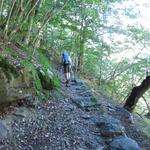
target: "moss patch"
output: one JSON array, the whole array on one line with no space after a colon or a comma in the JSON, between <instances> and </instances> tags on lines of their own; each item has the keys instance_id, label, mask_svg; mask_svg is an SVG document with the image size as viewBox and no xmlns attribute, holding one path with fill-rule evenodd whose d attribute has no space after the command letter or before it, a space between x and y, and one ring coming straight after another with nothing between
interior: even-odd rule
<instances>
[{"instance_id":1,"label":"moss patch","mask_svg":"<svg viewBox=\"0 0 150 150\"><path fill-rule=\"evenodd\" d=\"M14 66L9 63L5 58L0 57L0 66L5 74L8 80L9 81L10 81L12 77L11 74L13 74L16 79L19 75L19 74Z\"/></svg>"}]
</instances>

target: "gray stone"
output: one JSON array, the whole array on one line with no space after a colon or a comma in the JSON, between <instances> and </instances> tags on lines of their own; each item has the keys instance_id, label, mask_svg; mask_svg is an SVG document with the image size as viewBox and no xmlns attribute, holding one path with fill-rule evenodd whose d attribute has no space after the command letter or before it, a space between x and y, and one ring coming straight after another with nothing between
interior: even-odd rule
<instances>
[{"instance_id":1,"label":"gray stone","mask_svg":"<svg viewBox=\"0 0 150 150\"><path fill-rule=\"evenodd\" d=\"M124 128L121 124L119 120L109 116L105 116L101 117L94 119L93 120L99 130L99 132L100 132L102 136L111 138L122 135L125 135L125 130Z\"/></svg>"},{"instance_id":2,"label":"gray stone","mask_svg":"<svg viewBox=\"0 0 150 150\"><path fill-rule=\"evenodd\" d=\"M81 92L78 94L84 97L89 97L93 96L92 92L90 91L83 91L85 92Z\"/></svg>"},{"instance_id":3,"label":"gray stone","mask_svg":"<svg viewBox=\"0 0 150 150\"><path fill-rule=\"evenodd\" d=\"M38 75L41 82L42 88L48 90L55 88L54 87L53 79L54 75L54 74L51 70L47 70L45 73L43 69L39 67L40 68L37 68Z\"/></svg>"},{"instance_id":4,"label":"gray stone","mask_svg":"<svg viewBox=\"0 0 150 150\"><path fill-rule=\"evenodd\" d=\"M93 116L87 115L89 114L85 114L81 116L83 119L89 119Z\"/></svg>"},{"instance_id":5,"label":"gray stone","mask_svg":"<svg viewBox=\"0 0 150 150\"><path fill-rule=\"evenodd\" d=\"M0 140L4 139L5 137L6 139L9 133L9 130L7 128L3 123L3 122L0 121Z\"/></svg>"},{"instance_id":6,"label":"gray stone","mask_svg":"<svg viewBox=\"0 0 150 150\"><path fill-rule=\"evenodd\" d=\"M48 75L50 78L51 79L53 79L54 75L55 74L51 71L53 70L48 69L47 71Z\"/></svg>"},{"instance_id":7,"label":"gray stone","mask_svg":"<svg viewBox=\"0 0 150 150\"><path fill-rule=\"evenodd\" d=\"M109 149L112 150L140 150L140 148L136 141L133 140L133 139L126 137L120 137L122 138L117 138L112 141L112 143L110 143Z\"/></svg>"},{"instance_id":8,"label":"gray stone","mask_svg":"<svg viewBox=\"0 0 150 150\"><path fill-rule=\"evenodd\" d=\"M124 108L120 106L117 106L116 104L115 108L117 112L120 116L124 116L123 119L127 121L126 122L130 123L134 123L133 117L132 113L131 113Z\"/></svg>"},{"instance_id":9,"label":"gray stone","mask_svg":"<svg viewBox=\"0 0 150 150\"><path fill-rule=\"evenodd\" d=\"M31 115L31 112L25 107L21 107L17 108L15 112L12 114L19 117L27 117Z\"/></svg>"},{"instance_id":10,"label":"gray stone","mask_svg":"<svg viewBox=\"0 0 150 150\"><path fill-rule=\"evenodd\" d=\"M11 71L11 70L6 73L3 69L3 67L0 67L0 98L0 104L4 103L4 104L9 102L16 101L20 99L23 99L33 95L35 92L34 87L32 83L33 81L32 74L28 71L26 69L22 69L19 71L16 72L18 73L17 75L12 72Z\"/></svg>"},{"instance_id":11,"label":"gray stone","mask_svg":"<svg viewBox=\"0 0 150 150\"><path fill-rule=\"evenodd\" d=\"M84 81L79 79L76 79L77 85L81 86L84 85Z\"/></svg>"},{"instance_id":12,"label":"gray stone","mask_svg":"<svg viewBox=\"0 0 150 150\"><path fill-rule=\"evenodd\" d=\"M100 106L102 105L98 102L93 102L91 98L92 97L79 97L75 98L72 98L72 100L78 107L82 109L86 109L90 107L95 107Z\"/></svg>"}]
</instances>

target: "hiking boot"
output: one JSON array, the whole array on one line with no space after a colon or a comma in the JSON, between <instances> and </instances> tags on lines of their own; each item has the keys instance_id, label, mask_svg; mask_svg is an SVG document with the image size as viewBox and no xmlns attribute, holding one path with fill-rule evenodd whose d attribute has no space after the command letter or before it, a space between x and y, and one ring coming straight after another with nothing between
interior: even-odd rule
<instances>
[{"instance_id":1,"label":"hiking boot","mask_svg":"<svg viewBox=\"0 0 150 150\"><path fill-rule=\"evenodd\" d=\"M66 84L66 87L70 87L70 85L68 84Z\"/></svg>"},{"instance_id":2,"label":"hiking boot","mask_svg":"<svg viewBox=\"0 0 150 150\"><path fill-rule=\"evenodd\" d=\"M66 87L70 87L70 83L69 85L70 81L68 79L66 82Z\"/></svg>"},{"instance_id":3,"label":"hiking boot","mask_svg":"<svg viewBox=\"0 0 150 150\"><path fill-rule=\"evenodd\" d=\"M64 83L68 84L69 82L69 80L68 80Z\"/></svg>"}]
</instances>

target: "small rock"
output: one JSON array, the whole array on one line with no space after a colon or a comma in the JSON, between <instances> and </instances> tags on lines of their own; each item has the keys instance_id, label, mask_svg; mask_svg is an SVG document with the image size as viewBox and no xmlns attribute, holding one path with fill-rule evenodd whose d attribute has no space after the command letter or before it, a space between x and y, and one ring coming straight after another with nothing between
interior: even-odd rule
<instances>
[{"instance_id":1,"label":"small rock","mask_svg":"<svg viewBox=\"0 0 150 150\"><path fill-rule=\"evenodd\" d=\"M4 122L0 121L0 139L2 139L7 138L7 137L9 133L8 129L7 128L3 123Z\"/></svg>"},{"instance_id":2,"label":"small rock","mask_svg":"<svg viewBox=\"0 0 150 150\"><path fill-rule=\"evenodd\" d=\"M110 143L110 145L109 149L112 150L140 150L140 148L137 143L137 142L130 138L126 137L120 137L122 138L117 138L112 141L112 143Z\"/></svg>"},{"instance_id":3,"label":"small rock","mask_svg":"<svg viewBox=\"0 0 150 150\"><path fill-rule=\"evenodd\" d=\"M85 114L81 116L83 119L89 119L93 116L87 115L89 114Z\"/></svg>"}]
</instances>

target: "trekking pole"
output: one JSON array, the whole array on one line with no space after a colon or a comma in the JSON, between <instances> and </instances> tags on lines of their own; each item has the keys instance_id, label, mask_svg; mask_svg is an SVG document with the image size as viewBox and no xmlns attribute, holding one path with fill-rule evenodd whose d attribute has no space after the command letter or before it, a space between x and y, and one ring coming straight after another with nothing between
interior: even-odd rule
<instances>
[{"instance_id":1,"label":"trekking pole","mask_svg":"<svg viewBox=\"0 0 150 150\"><path fill-rule=\"evenodd\" d=\"M71 76L71 80L74 82L76 82L75 76L74 72L72 68L72 65L70 65Z\"/></svg>"}]
</instances>

